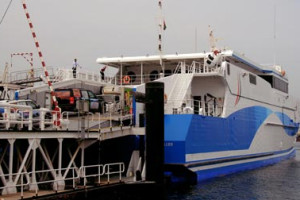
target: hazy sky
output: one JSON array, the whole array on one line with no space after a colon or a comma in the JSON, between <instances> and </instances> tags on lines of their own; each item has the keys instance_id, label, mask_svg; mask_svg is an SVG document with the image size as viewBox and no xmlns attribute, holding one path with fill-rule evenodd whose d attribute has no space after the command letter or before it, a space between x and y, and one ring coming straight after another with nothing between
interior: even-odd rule
<instances>
[{"instance_id":1,"label":"hazy sky","mask_svg":"<svg viewBox=\"0 0 300 200\"><path fill-rule=\"evenodd\" d=\"M300 0L168 0L163 0L163 11L167 26L164 36L164 53L192 53L198 51L208 50L208 25L212 25L216 37L221 39L217 46L229 48L244 54L249 58L261 64L272 64L276 54L276 63L283 66L290 80L290 90L291 94L300 98L300 92L298 88L300 76L300 57L298 50L300 43ZM157 0L41 0L28 0L27 5L47 66L71 68L73 59L77 58L81 66L88 70L99 71L99 66L96 62L97 57L134 56L157 54L158 14L158 5ZM5 62L10 62L10 53L32 52L36 55L36 51L22 6L21 0L14 0L3 22L0 26L0 73L4 68ZM21 69L26 69L29 65L20 57L15 57L12 72ZM10 0L0 0L0 17L2 17ZM274 46L274 16L276 16L276 41ZM34 60L35 66L42 66L35 55ZM197 29L197 45L195 34Z\"/></svg>"}]
</instances>

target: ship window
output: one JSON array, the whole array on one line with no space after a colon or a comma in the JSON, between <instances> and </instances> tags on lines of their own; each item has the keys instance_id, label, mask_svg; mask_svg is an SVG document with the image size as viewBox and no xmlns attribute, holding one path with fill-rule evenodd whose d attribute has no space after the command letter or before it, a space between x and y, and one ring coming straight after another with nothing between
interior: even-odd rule
<instances>
[{"instance_id":1,"label":"ship window","mask_svg":"<svg viewBox=\"0 0 300 200\"><path fill-rule=\"evenodd\" d=\"M172 70L165 70L165 77L172 75Z\"/></svg>"},{"instance_id":2,"label":"ship window","mask_svg":"<svg viewBox=\"0 0 300 200\"><path fill-rule=\"evenodd\" d=\"M157 70L153 70L150 74L149 78L150 78L151 81L153 81L157 79L158 78L158 74L159 74Z\"/></svg>"},{"instance_id":3,"label":"ship window","mask_svg":"<svg viewBox=\"0 0 300 200\"><path fill-rule=\"evenodd\" d=\"M135 82L136 78L136 74L132 71L130 71L126 74L130 77L130 83L131 83Z\"/></svg>"},{"instance_id":4,"label":"ship window","mask_svg":"<svg viewBox=\"0 0 300 200\"><path fill-rule=\"evenodd\" d=\"M227 74L230 75L230 64L227 64Z\"/></svg>"},{"instance_id":5,"label":"ship window","mask_svg":"<svg viewBox=\"0 0 300 200\"><path fill-rule=\"evenodd\" d=\"M273 89L273 77L269 75L259 75L260 77L270 84Z\"/></svg>"},{"instance_id":6,"label":"ship window","mask_svg":"<svg viewBox=\"0 0 300 200\"><path fill-rule=\"evenodd\" d=\"M249 74L249 79L250 83L256 85L256 76L252 74Z\"/></svg>"},{"instance_id":7,"label":"ship window","mask_svg":"<svg viewBox=\"0 0 300 200\"><path fill-rule=\"evenodd\" d=\"M283 92L288 93L288 83L283 80L280 79L276 77L273 77L273 84L274 88Z\"/></svg>"},{"instance_id":8,"label":"ship window","mask_svg":"<svg viewBox=\"0 0 300 200\"><path fill-rule=\"evenodd\" d=\"M260 77L262 78L271 84L271 87L286 93L288 93L288 83L283 80L273 76L267 75L261 75Z\"/></svg>"}]
</instances>

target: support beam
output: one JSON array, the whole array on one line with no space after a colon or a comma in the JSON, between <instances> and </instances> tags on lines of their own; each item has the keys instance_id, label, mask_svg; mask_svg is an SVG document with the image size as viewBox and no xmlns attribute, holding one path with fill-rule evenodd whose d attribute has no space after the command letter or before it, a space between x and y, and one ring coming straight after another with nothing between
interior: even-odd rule
<instances>
[{"instance_id":1,"label":"support beam","mask_svg":"<svg viewBox=\"0 0 300 200\"><path fill-rule=\"evenodd\" d=\"M85 140L81 141L81 142L77 148L70 161L64 174L63 177L65 179L69 171L71 166L75 159L78 153L81 148L87 148L96 142L98 141L96 140L91 140L93 141L88 140Z\"/></svg>"},{"instance_id":2,"label":"support beam","mask_svg":"<svg viewBox=\"0 0 300 200\"><path fill-rule=\"evenodd\" d=\"M78 176L79 175L79 171L77 166L75 162L73 160L72 164L75 169L76 175ZM72 159L72 155L70 150L68 147L68 152L70 159Z\"/></svg>"},{"instance_id":3,"label":"support beam","mask_svg":"<svg viewBox=\"0 0 300 200\"><path fill-rule=\"evenodd\" d=\"M63 180L64 178L62 176L62 170L61 172L62 166L62 145L63 139L61 138L58 139L59 144L57 145L59 145L58 158L58 173L56 177L56 182L54 182L53 186L53 190L57 191L61 191L65 189L65 181Z\"/></svg>"},{"instance_id":4,"label":"support beam","mask_svg":"<svg viewBox=\"0 0 300 200\"><path fill-rule=\"evenodd\" d=\"M16 150L17 148L18 159L21 164L23 160L19 147L17 145ZM30 182L30 178L27 172L28 172L27 169L26 165L25 167L24 165L23 172L25 172L25 176L28 183Z\"/></svg>"},{"instance_id":5,"label":"support beam","mask_svg":"<svg viewBox=\"0 0 300 200\"><path fill-rule=\"evenodd\" d=\"M9 173L8 182L6 182L5 189L3 189L2 194L3 195L9 194L13 194L17 193L16 183L14 183L13 178L13 161L14 149L14 145L15 139L9 139L8 142L10 143L9 160ZM20 173L19 171L18 175Z\"/></svg>"},{"instance_id":6,"label":"support beam","mask_svg":"<svg viewBox=\"0 0 300 200\"><path fill-rule=\"evenodd\" d=\"M59 168L58 175L61 176L62 176L61 167L62 169L62 145L63 139L61 138L58 139L59 145L59 149L58 164L58 170Z\"/></svg>"},{"instance_id":7,"label":"support beam","mask_svg":"<svg viewBox=\"0 0 300 200\"><path fill-rule=\"evenodd\" d=\"M14 145L15 139L9 139L10 146L9 159L9 182L10 182L14 181L12 180L13 168L13 161L14 149Z\"/></svg>"},{"instance_id":8,"label":"support beam","mask_svg":"<svg viewBox=\"0 0 300 200\"><path fill-rule=\"evenodd\" d=\"M41 145L40 146L40 143L38 147L43 158L48 167L51 171L50 171L52 175L52 176L55 180L56 175L52 164L50 160L51 159L48 159Z\"/></svg>"},{"instance_id":9,"label":"support beam","mask_svg":"<svg viewBox=\"0 0 300 200\"><path fill-rule=\"evenodd\" d=\"M4 175L3 170L0 162L0 177L4 186L5 185L7 184L5 177L2 175Z\"/></svg>"},{"instance_id":10,"label":"support beam","mask_svg":"<svg viewBox=\"0 0 300 200\"><path fill-rule=\"evenodd\" d=\"M31 184L29 186L29 190L32 191L38 191L38 186L36 180L36 150L38 147L40 143L40 139L33 139L32 152L32 175ZM30 142L31 142L31 140L27 140Z\"/></svg>"},{"instance_id":11,"label":"support beam","mask_svg":"<svg viewBox=\"0 0 300 200\"><path fill-rule=\"evenodd\" d=\"M14 181L14 185L15 185L17 184L20 177L20 175L22 171L23 167L24 167L31 150L34 143L34 140L33 140L31 141L30 142L30 143L25 155L23 160L21 164L15 179Z\"/></svg>"},{"instance_id":12,"label":"support beam","mask_svg":"<svg viewBox=\"0 0 300 200\"><path fill-rule=\"evenodd\" d=\"M65 179L68 173L70 168L76 157L83 143L82 141L81 143L77 148L71 159L71 161L70 161L64 174L63 177Z\"/></svg>"}]
</instances>

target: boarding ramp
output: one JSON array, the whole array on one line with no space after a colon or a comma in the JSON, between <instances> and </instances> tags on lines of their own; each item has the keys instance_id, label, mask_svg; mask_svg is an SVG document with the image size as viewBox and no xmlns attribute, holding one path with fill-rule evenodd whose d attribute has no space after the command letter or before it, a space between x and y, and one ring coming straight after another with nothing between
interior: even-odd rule
<instances>
[{"instance_id":1,"label":"boarding ramp","mask_svg":"<svg viewBox=\"0 0 300 200\"><path fill-rule=\"evenodd\" d=\"M33 76L31 70L22 70L18 71L10 72L8 78L8 82L12 84L16 84L20 85L37 82L43 81L43 78L45 73L43 68L34 68L33 72ZM53 77L55 69L52 67L47 67L48 73L49 73L49 77Z\"/></svg>"}]
</instances>

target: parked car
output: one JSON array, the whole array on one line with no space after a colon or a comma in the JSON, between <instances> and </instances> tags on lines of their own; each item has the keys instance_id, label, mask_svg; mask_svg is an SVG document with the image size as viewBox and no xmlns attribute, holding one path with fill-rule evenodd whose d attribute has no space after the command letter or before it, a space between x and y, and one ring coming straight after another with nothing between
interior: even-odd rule
<instances>
[{"instance_id":1,"label":"parked car","mask_svg":"<svg viewBox=\"0 0 300 200\"><path fill-rule=\"evenodd\" d=\"M64 111L77 111L77 106L76 108L77 101L82 100L87 100L89 103L89 110L92 112L99 112L99 104L100 106L99 100L96 96L92 91L83 89L75 88L70 88L68 89L55 89L55 95L57 99L59 107Z\"/></svg>"},{"instance_id":2,"label":"parked car","mask_svg":"<svg viewBox=\"0 0 300 200\"><path fill-rule=\"evenodd\" d=\"M12 129L17 129L18 125L18 124L13 122L11 121L16 121L20 120L20 115L15 110L11 109L10 110L9 120L11 120L10 127ZM7 103L8 105L9 100L1 100L0 103L0 121L5 120L6 120L8 116L7 114L5 118L5 108L7 108ZM0 129L4 129L5 127L5 123L0 123Z\"/></svg>"},{"instance_id":3,"label":"parked car","mask_svg":"<svg viewBox=\"0 0 300 200\"><path fill-rule=\"evenodd\" d=\"M18 105L29 106L33 109L32 110L33 128L39 128L40 124L40 117L42 109L41 109L39 105L37 105L34 101L30 100L6 100L1 102L13 105ZM18 110L18 108L11 107L11 116L10 118L14 120L24 120L28 119L29 115L29 111L25 109L26 110ZM49 121L52 119L52 115L50 110L45 108L43 108L43 110L45 113L45 121ZM0 108L0 113L3 114L4 112L4 108ZM27 126L28 125L24 125L25 129ZM45 126L45 127L49 126L49 124Z\"/></svg>"},{"instance_id":4,"label":"parked car","mask_svg":"<svg viewBox=\"0 0 300 200\"><path fill-rule=\"evenodd\" d=\"M21 105L28 106L32 107L33 111L33 119L36 118L36 119L40 117L41 109L40 111L40 106L36 104L37 103L32 100L15 100L7 102L10 104ZM46 112L45 115L45 119L51 119L52 117L51 111L48 109L44 108L45 112ZM29 113L28 112L24 112L22 113L24 118L28 118Z\"/></svg>"}]
</instances>

